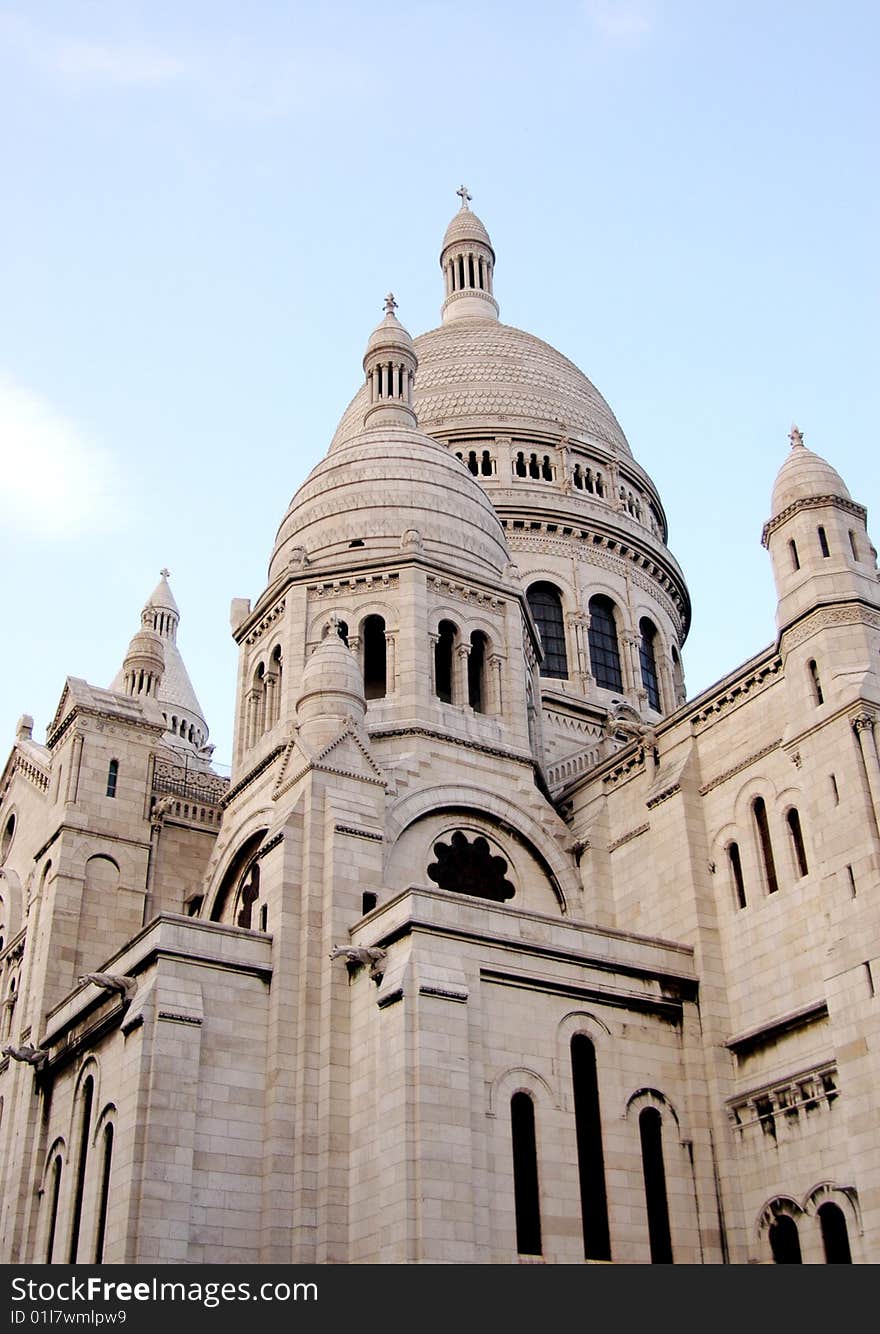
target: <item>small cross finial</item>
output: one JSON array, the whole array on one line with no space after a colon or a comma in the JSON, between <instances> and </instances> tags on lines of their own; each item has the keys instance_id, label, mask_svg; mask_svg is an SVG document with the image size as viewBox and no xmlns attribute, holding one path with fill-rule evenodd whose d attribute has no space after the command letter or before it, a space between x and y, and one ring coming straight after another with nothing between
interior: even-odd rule
<instances>
[{"instance_id":1,"label":"small cross finial","mask_svg":"<svg viewBox=\"0 0 880 1334\"><path fill-rule=\"evenodd\" d=\"M163 567L160 571L160 576L167 579L169 577L170 573L169 569Z\"/></svg>"},{"instance_id":2,"label":"small cross finial","mask_svg":"<svg viewBox=\"0 0 880 1334\"><path fill-rule=\"evenodd\" d=\"M392 293L386 295L384 306L386 314L391 315L397 307L398 305Z\"/></svg>"},{"instance_id":3,"label":"small cross finial","mask_svg":"<svg viewBox=\"0 0 880 1334\"><path fill-rule=\"evenodd\" d=\"M468 201L472 199L472 197L469 193L466 186L462 185L456 192L461 199L461 208L465 210L468 206Z\"/></svg>"},{"instance_id":4,"label":"small cross finial","mask_svg":"<svg viewBox=\"0 0 880 1334\"><path fill-rule=\"evenodd\" d=\"M803 435L797 425L793 424L790 431L789 436L792 448L799 447L803 447Z\"/></svg>"}]
</instances>

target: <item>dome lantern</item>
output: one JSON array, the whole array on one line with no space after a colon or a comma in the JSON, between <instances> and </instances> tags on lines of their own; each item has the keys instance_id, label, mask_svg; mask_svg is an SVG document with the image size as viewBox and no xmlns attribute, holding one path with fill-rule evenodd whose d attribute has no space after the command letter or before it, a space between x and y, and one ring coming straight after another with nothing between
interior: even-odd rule
<instances>
[{"instance_id":1,"label":"dome lantern","mask_svg":"<svg viewBox=\"0 0 880 1334\"><path fill-rule=\"evenodd\" d=\"M440 262L445 282L445 298L441 311L441 320L445 324L462 319L498 319L499 307L493 295L493 281L495 254L487 231L481 220L467 207L471 196L463 184L457 192L461 199L461 206L447 228L441 249Z\"/></svg>"},{"instance_id":2,"label":"dome lantern","mask_svg":"<svg viewBox=\"0 0 880 1334\"><path fill-rule=\"evenodd\" d=\"M416 417L413 407L413 387L418 361L411 337L393 313L398 305L390 292L385 299L385 317L369 338L363 362L367 385L368 405L363 417L364 427L399 426L411 429L416 425Z\"/></svg>"}]
</instances>

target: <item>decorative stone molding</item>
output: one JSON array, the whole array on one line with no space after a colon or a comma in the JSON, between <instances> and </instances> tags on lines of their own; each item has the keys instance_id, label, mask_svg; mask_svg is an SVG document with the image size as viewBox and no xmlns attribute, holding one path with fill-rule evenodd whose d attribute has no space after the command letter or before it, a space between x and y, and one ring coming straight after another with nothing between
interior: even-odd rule
<instances>
[{"instance_id":1,"label":"decorative stone molding","mask_svg":"<svg viewBox=\"0 0 880 1334\"><path fill-rule=\"evenodd\" d=\"M817 609L789 629L783 631L780 641L781 648L787 653L821 630L842 625L864 625L880 630L880 614L859 603L848 603L843 605Z\"/></svg>"},{"instance_id":2,"label":"decorative stone molding","mask_svg":"<svg viewBox=\"0 0 880 1334\"><path fill-rule=\"evenodd\" d=\"M307 585L307 590L310 598L319 599L330 596L337 597L343 593L362 593L388 587L399 582L399 573L394 570L353 576L346 579L335 579Z\"/></svg>"},{"instance_id":3,"label":"decorative stone molding","mask_svg":"<svg viewBox=\"0 0 880 1334\"><path fill-rule=\"evenodd\" d=\"M776 739L758 751L751 754L734 766L711 779L701 786L699 790L701 796L704 796L714 789L770 754L782 745L782 737Z\"/></svg>"},{"instance_id":4,"label":"decorative stone molding","mask_svg":"<svg viewBox=\"0 0 880 1334\"><path fill-rule=\"evenodd\" d=\"M608 848L609 854L628 843L639 837L650 830L650 823L646 822L630 830L611 843Z\"/></svg>"},{"instance_id":5,"label":"decorative stone molding","mask_svg":"<svg viewBox=\"0 0 880 1334\"><path fill-rule=\"evenodd\" d=\"M766 523L762 531L762 545L768 548L770 536L790 518L799 511L833 506L867 523L867 508L855 502L831 494L797 500Z\"/></svg>"},{"instance_id":6,"label":"decorative stone molding","mask_svg":"<svg viewBox=\"0 0 880 1334\"><path fill-rule=\"evenodd\" d=\"M286 745L282 744L277 746L236 783L234 787L230 787L220 802L220 806L225 810L233 799L239 795L245 788L255 781L287 749Z\"/></svg>"},{"instance_id":7,"label":"decorative stone molding","mask_svg":"<svg viewBox=\"0 0 880 1334\"><path fill-rule=\"evenodd\" d=\"M691 724L695 730L700 730L701 725L712 723L717 716L728 712L772 685L782 670L782 658L776 656L710 700L692 715Z\"/></svg>"},{"instance_id":8,"label":"decorative stone molding","mask_svg":"<svg viewBox=\"0 0 880 1334\"><path fill-rule=\"evenodd\" d=\"M286 601L283 597L271 610L267 612L251 630L243 640L244 646L250 646L259 640L283 613L286 605Z\"/></svg>"},{"instance_id":9,"label":"decorative stone molding","mask_svg":"<svg viewBox=\"0 0 880 1334\"><path fill-rule=\"evenodd\" d=\"M498 610L504 607L505 603L503 599L482 590L475 589L459 581L449 579L436 575L429 575L427 581L428 587L445 597L476 605L482 608Z\"/></svg>"},{"instance_id":10,"label":"decorative stone molding","mask_svg":"<svg viewBox=\"0 0 880 1334\"><path fill-rule=\"evenodd\" d=\"M338 823L334 825L335 832L371 841L384 842L384 834L378 831L370 830L347 824Z\"/></svg>"},{"instance_id":11,"label":"decorative stone molding","mask_svg":"<svg viewBox=\"0 0 880 1334\"><path fill-rule=\"evenodd\" d=\"M778 1138L780 1128L797 1124L802 1114L807 1115L822 1106L829 1108L840 1095L836 1062L830 1060L727 1100L728 1117L731 1125L741 1138L753 1127L759 1127L763 1133L773 1140Z\"/></svg>"}]
</instances>

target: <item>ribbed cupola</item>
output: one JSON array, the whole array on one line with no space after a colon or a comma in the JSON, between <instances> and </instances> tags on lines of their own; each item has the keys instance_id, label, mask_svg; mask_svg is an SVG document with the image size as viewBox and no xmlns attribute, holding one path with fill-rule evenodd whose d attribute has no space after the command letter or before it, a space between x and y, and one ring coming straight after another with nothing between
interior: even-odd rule
<instances>
[{"instance_id":1,"label":"ribbed cupola","mask_svg":"<svg viewBox=\"0 0 880 1334\"><path fill-rule=\"evenodd\" d=\"M368 393L368 404L363 420L365 427L396 426L411 429L416 426L416 417L413 405L413 385L418 362L411 336L394 315L397 303L390 292L385 299L385 317L370 336L363 361Z\"/></svg>"},{"instance_id":2,"label":"ribbed cupola","mask_svg":"<svg viewBox=\"0 0 880 1334\"><path fill-rule=\"evenodd\" d=\"M152 629L143 628L133 636L123 662L123 692L131 697L146 696L157 699L165 667L164 651L160 635Z\"/></svg>"},{"instance_id":3,"label":"ribbed cupola","mask_svg":"<svg viewBox=\"0 0 880 1334\"><path fill-rule=\"evenodd\" d=\"M440 256L440 264L444 275L446 295L441 310L442 323L446 324L461 319L498 319L499 307L493 295L493 280L495 255L487 230L479 218L469 209L468 202L471 198L465 186L461 186L458 192L462 205L446 229Z\"/></svg>"}]
</instances>

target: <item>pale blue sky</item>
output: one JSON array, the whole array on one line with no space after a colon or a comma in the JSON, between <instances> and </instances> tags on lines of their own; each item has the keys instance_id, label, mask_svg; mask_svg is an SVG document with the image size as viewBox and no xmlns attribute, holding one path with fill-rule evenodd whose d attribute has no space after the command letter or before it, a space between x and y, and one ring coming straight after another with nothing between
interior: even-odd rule
<instances>
[{"instance_id":1,"label":"pale blue sky","mask_svg":"<svg viewBox=\"0 0 880 1334\"><path fill-rule=\"evenodd\" d=\"M670 519L670 544L690 584L695 618L683 658L692 695L773 640L775 596L760 533L793 418L810 446L838 466L878 537L877 147L879 6L872 0L559 0L549 3L340 4L177 2L0 4L0 294L0 544L4 575L4 639L0 665L0 747L7 750L18 714L32 712L42 741L67 673L108 685L164 564L183 613L179 639L222 762L230 759L236 655L227 625L230 598L260 595L277 524L360 382L363 347L390 286L412 334L436 326L442 294L438 248L464 180L497 250L496 289L503 319L548 340L579 365L612 404L636 456L658 484Z\"/></svg>"}]
</instances>

